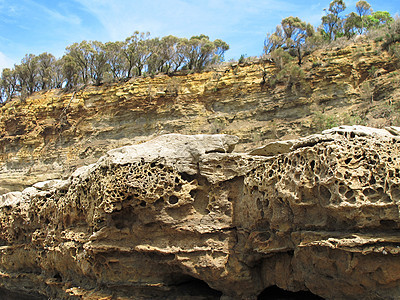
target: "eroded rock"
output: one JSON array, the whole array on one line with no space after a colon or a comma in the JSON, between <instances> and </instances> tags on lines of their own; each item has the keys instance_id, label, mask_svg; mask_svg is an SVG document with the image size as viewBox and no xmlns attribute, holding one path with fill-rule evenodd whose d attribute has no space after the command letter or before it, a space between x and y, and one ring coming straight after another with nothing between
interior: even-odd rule
<instances>
[{"instance_id":1,"label":"eroded rock","mask_svg":"<svg viewBox=\"0 0 400 300\"><path fill-rule=\"evenodd\" d=\"M263 140L292 139L314 133L322 127L312 121L322 117L325 121L333 117L339 123L352 119L346 112L357 112L363 122L373 127L391 126L396 120L396 111L387 108L388 100L391 106L396 107L400 87L392 83L400 80L395 60L385 51L381 52L379 43L372 42L348 46L340 50L335 49L314 51L302 67L308 82L296 94L284 84L270 85L267 79L276 76L276 66L270 59L233 66L223 65L206 72L174 76L162 75L133 78L125 82L109 83L98 86L86 86L75 91L56 89L37 92L23 100L7 101L0 106L0 194L22 190L40 181L67 178L79 167L94 163L109 150L146 141L162 134L178 132L184 134L211 133L228 133L238 136L241 142L236 149L244 152L263 145ZM373 79L370 83L374 85L374 102L372 106L365 105L360 84L367 79ZM377 70L375 78L370 78L372 68ZM313 114L322 111L323 115Z\"/></svg>"},{"instance_id":2,"label":"eroded rock","mask_svg":"<svg viewBox=\"0 0 400 300\"><path fill-rule=\"evenodd\" d=\"M156 298L185 299L192 297L199 299L253 299L269 286L276 286L289 291L309 291L327 299L394 299L399 297L400 240L398 236L400 189L399 143L388 130L384 135L366 127L370 135L346 128L328 132L295 141L287 152L270 156L230 153L237 141L235 137L220 135L194 136L166 135L149 142L110 151L95 164L76 170L69 179L40 183L21 192L3 195L0 200L1 288L16 292L41 294L52 299L94 299L110 297L146 299Z\"/></svg>"}]
</instances>

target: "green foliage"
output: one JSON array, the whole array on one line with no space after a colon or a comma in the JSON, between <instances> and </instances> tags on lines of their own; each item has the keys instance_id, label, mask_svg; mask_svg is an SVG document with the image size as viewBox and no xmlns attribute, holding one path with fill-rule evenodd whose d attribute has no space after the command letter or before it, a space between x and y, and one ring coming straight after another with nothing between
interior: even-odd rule
<instances>
[{"instance_id":1,"label":"green foliage","mask_svg":"<svg viewBox=\"0 0 400 300\"><path fill-rule=\"evenodd\" d=\"M312 121L311 126L317 131L321 131L332 128L338 126L339 126L340 122L338 117L336 115L332 115L320 112L315 112L312 117Z\"/></svg>"},{"instance_id":2,"label":"green foliage","mask_svg":"<svg viewBox=\"0 0 400 300\"><path fill-rule=\"evenodd\" d=\"M356 10L358 14L359 18L358 24L359 34L363 34L365 25L365 20L367 16L371 14L372 10L370 4L367 2L363 0L361 0L356 3Z\"/></svg>"},{"instance_id":3,"label":"green foliage","mask_svg":"<svg viewBox=\"0 0 400 300\"><path fill-rule=\"evenodd\" d=\"M122 50L123 55L126 59L127 63L126 77L130 78L134 75L141 76L145 64L147 60L151 55L150 46L150 41L149 39L150 33L139 33L137 30L132 36L128 37L123 45Z\"/></svg>"},{"instance_id":4,"label":"green foliage","mask_svg":"<svg viewBox=\"0 0 400 300\"><path fill-rule=\"evenodd\" d=\"M371 7L369 3L363 0L361 0L356 3L356 10L358 14L360 17L364 16L369 15L372 11Z\"/></svg>"},{"instance_id":5,"label":"green foliage","mask_svg":"<svg viewBox=\"0 0 400 300\"><path fill-rule=\"evenodd\" d=\"M184 69L193 72L202 70L212 64L222 62L224 58L224 53L230 48L227 43L219 39L212 41L205 35L194 36L189 39L176 37L172 35L161 38L150 38L150 34L136 31L124 41L110 42L104 44L98 41L84 41L67 46L65 54L60 60L48 53L43 53L38 56L31 54L25 56L19 65L16 65L14 69L4 69L0 81L0 101L8 101L14 96L19 95L24 97L40 90L63 87L70 89L79 85L93 84L100 85L106 80L119 80L144 75L154 77L157 73L162 72L169 74Z\"/></svg>"},{"instance_id":6,"label":"green foliage","mask_svg":"<svg viewBox=\"0 0 400 300\"><path fill-rule=\"evenodd\" d=\"M302 82L303 87L305 82L302 78L301 72L292 67L286 66L289 60L287 53L292 57L298 57L298 65L302 65L303 57L313 51L324 47L341 48L354 42L357 35L364 35L368 34L368 38L384 41L383 45L385 50L389 50L393 57L395 62L400 66L400 51L398 45L400 42L400 23L399 19L393 20L389 13L384 11L379 11L373 12L371 6L367 1L361 0L356 3L355 8L355 12L351 12L344 17L340 16L346 10L346 3L342 0L331 0L329 8L324 9L325 14L321 19L321 24L316 30L309 24L302 21L297 17L289 17L282 19L281 23L277 26L275 32L267 34L264 46L264 53L272 59L279 70L276 75L267 80L273 86L279 82L288 82L288 87L300 85L295 83L295 76L298 75L298 82ZM320 65L315 61L312 66L314 68ZM263 83L268 82L263 74Z\"/></svg>"},{"instance_id":7,"label":"green foliage","mask_svg":"<svg viewBox=\"0 0 400 300\"><path fill-rule=\"evenodd\" d=\"M41 54L37 57L38 63L37 69L38 75L38 79L39 89L44 90L50 89L56 87L56 83L57 84L54 72L56 72L55 68L54 68L56 60L56 59L53 55L46 52Z\"/></svg>"},{"instance_id":8,"label":"green foliage","mask_svg":"<svg viewBox=\"0 0 400 300\"><path fill-rule=\"evenodd\" d=\"M107 61L108 62L109 70L111 73L113 79L115 80L119 80L125 77L125 71L127 63L124 58L122 51L122 50L124 43L120 41L116 41L118 42L108 42L104 44Z\"/></svg>"},{"instance_id":9,"label":"green foliage","mask_svg":"<svg viewBox=\"0 0 400 300\"><path fill-rule=\"evenodd\" d=\"M345 10L346 6L343 0L333 0L330 4L328 10L326 11L326 15L321 18L322 22L323 30L325 37L330 41L331 41L343 34L343 22L339 14Z\"/></svg>"},{"instance_id":10,"label":"green foliage","mask_svg":"<svg viewBox=\"0 0 400 300\"><path fill-rule=\"evenodd\" d=\"M356 113L345 113L337 115L336 114L319 112L318 111L313 113L311 125L316 131L321 131L342 125L366 125L366 121L363 117Z\"/></svg>"},{"instance_id":11,"label":"green foliage","mask_svg":"<svg viewBox=\"0 0 400 300\"><path fill-rule=\"evenodd\" d=\"M109 66L107 62L107 58L108 56L106 52L107 49L103 43L96 41L92 41L94 42L91 42L92 51L92 55L90 63L90 73L91 77L96 85L100 85L102 83L105 73L109 70Z\"/></svg>"},{"instance_id":12,"label":"green foliage","mask_svg":"<svg viewBox=\"0 0 400 300\"><path fill-rule=\"evenodd\" d=\"M387 43L395 43L400 40L400 36L397 29L396 22L392 22L393 19L388 12L377 11L373 13L370 4L363 0L358 1L355 6L356 12L351 12L344 17L340 16L346 8L346 3L342 0L334 0L330 2L329 8L324 10L325 14L321 20L321 25L316 31L311 25L301 20L297 17L289 17L282 19L281 23L277 26L275 32L267 34L264 46L264 53L270 57L275 63L280 72L288 60L288 56L283 53L289 53L291 57L297 57L299 66L302 64L304 56L315 50L327 46L343 47L348 44L348 41L357 35L365 34L380 27L386 27L390 26ZM278 76L269 80L269 82L274 84L279 81L279 78L284 76ZM290 70L286 70L285 74L295 74L294 69ZM394 47L391 53L397 53Z\"/></svg>"},{"instance_id":13,"label":"green foliage","mask_svg":"<svg viewBox=\"0 0 400 300\"><path fill-rule=\"evenodd\" d=\"M330 4L328 10L333 14L338 17L340 13L344 11L346 8L345 2L342 0L333 0Z\"/></svg>"},{"instance_id":14,"label":"green foliage","mask_svg":"<svg viewBox=\"0 0 400 300\"><path fill-rule=\"evenodd\" d=\"M81 78L83 84L87 84L89 82L90 70L90 63L92 55L92 51L91 46L87 41L83 41L80 43L75 43L71 45L66 48L66 53L75 64L76 68L78 71Z\"/></svg>"},{"instance_id":15,"label":"green foliage","mask_svg":"<svg viewBox=\"0 0 400 300\"><path fill-rule=\"evenodd\" d=\"M293 58L289 53L280 48L277 49L273 50L270 54L271 59L274 61L275 65L278 69L279 71L283 70L286 65L293 60Z\"/></svg>"},{"instance_id":16,"label":"green foliage","mask_svg":"<svg viewBox=\"0 0 400 300\"><path fill-rule=\"evenodd\" d=\"M393 44L389 46L389 53L392 55L393 59L394 62L397 68L400 68L400 42L395 43L397 44Z\"/></svg>"},{"instance_id":17,"label":"green foliage","mask_svg":"<svg viewBox=\"0 0 400 300\"><path fill-rule=\"evenodd\" d=\"M304 72L299 65L295 63L294 59L289 53L285 51L281 48L278 48L270 53L271 58L274 62L277 68L276 74L268 79L268 82L271 87L273 87L278 83L283 83L290 92L297 93L306 90L306 85Z\"/></svg>"},{"instance_id":18,"label":"green foliage","mask_svg":"<svg viewBox=\"0 0 400 300\"><path fill-rule=\"evenodd\" d=\"M242 54L239 59L238 62L240 64L245 63L246 59L246 55L244 54Z\"/></svg>"},{"instance_id":19,"label":"green foliage","mask_svg":"<svg viewBox=\"0 0 400 300\"><path fill-rule=\"evenodd\" d=\"M27 54L22 60L20 65L17 65L15 69L17 78L19 83L19 91L23 97L25 97L30 94L38 90L39 86L38 80L38 57L33 54Z\"/></svg>"},{"instance_id":20,"label":"green foliage","mask_svg":"<svg viewBox=\"0 0 400 300\"><path fill-rule=\"evenodd\" d=\"M12 69L6 68L2 70L2 73L0 83L1 98L1 102L4 102L8 100L12 99L17 90L18 81L16 71Z\"/></svg>"},{"instance_id":21,"label":"green foliage","mask_svg":"<svg viewBox=\"0 0 400 300\"><path fill-rule=\"evenodd\" d=\"M268 54L278 49L283 49L288 52L292 56L298 58L298 64L301 65L303 57L308 48L307 41L313 36L315 32L313 26L310 24L302 21L300 18L291 16L283 19L280 25L277 26L276 31L272 34L267 35L264 48L264 52Z\"/></svg>"},{"instance_id":22,"label":"green foliage","mask_svg":"<svg viewBox=\"0 0 400 300\"><path fill-rule=\"evenodd\" d=\"M361 35L366 34L375 29L384 27L393 22L393 19L387 11L378 11L374 12L368 2L363 0L358 1L355 6L355 12L351 12L344 17L340 15L346 8L345 2L341 0L333 0L330 4L328 9L324 9L326 14L321 18L321 25L318 29L318 34L329 43L336 40L341 37L346 37L349 39L357 35Z\"/></svg>"},{"instance_id":23,"label":"green foliage","mask_svg":"<svg viewBox=\"0 0 400 300\"><path fill-rule=\"evenodd\" d=\"M386 34L384 42L382 45L383 49L385 50L389 50L392 46L397 44L400 43L400 18L396 18L395 20L388 25L388 30Z\"/></svg>"},{"instance_id":24,"label":"green foliage","mask_svg":"<svg viewBox=\"0 0 400 300\"><path fill-rule=\"evenodd\" d=\"M343 113L341 120L342 118L341 124L346 125L367 125L367 123L365 119L361 116L357 114L355 114Z\"/></svg>"},{"instance_id":25,"label":"green foliage","mask_svg":"<svg viewBox=\"0 0 400 300\"><path fill-rule=\"evenodd\" d=\"M295 64L288 64L279 72L277 76L277 80L278 80L285 83L287 89L289 90L293 93L297 93L302 91L305 90L305 83L306 85L304 72L299 65Z\"/></svg>"},{"instance_id":26,"label":"green foliage","mask_svg":"<svg viewBox=\"0 0 400 300\"><path fill-rule=\"evenodd\" d=\"M377 67L373 65L368 71L369 76L372 78L376 77L376 74L378 69Z\"/></svg>"},{"instance_id":27,"label":"green foliage","mask_svg":"<svg viewBox=\"0 0 400 300\"><path fill-rule=\"evenodd\" d=\"M344 36L345 36L349 39L357 34L357 32L361 32L360 31L363 26L362 17L353 12L346 16L346 18L344 21L343 29L344 31Z\"/></svg>"},{"instance_id":28,"label":"green foliage","mask_svg":"<svg viewBox=\"0 0 400 300\"><path fill-rule=\"evenodd\" d=\"M372 15L368 15L365 20L365 26L369 29L383 27L381 26L387 25L393 22L394 20L390 15L390 13L386 11L377 11L372 13Z\"/></svg>"},{"instance_id":29,"label":"green foliage","mask_svg":"<svg viewBox=\"0 0 400 300\"><path fill-rule=\"evenodd\" d=\"M192 70L197 71L204 69L205 66L215 63L221 62L223 59L224 52L229 49L229 45L221 40L210 41L208 36L204 35L200 35L198 36L193 36L189 39L181 39L182 46L181 48L183 51L185 66L188 70Z\"/></svg>"},{"instance_id":30,"label":"green foliage","mask_svg":"<svg viewBox=\"0 0 400 300\"><path fill-rule=\"evenodd\" d=\"M78 84L79 77L79 73L78 67L75 61L71 55L66 54L62 57L61 61L62 65L62 72L65 82L65 86L68 90L72 88Z\"/></svg>"}]
</instances>

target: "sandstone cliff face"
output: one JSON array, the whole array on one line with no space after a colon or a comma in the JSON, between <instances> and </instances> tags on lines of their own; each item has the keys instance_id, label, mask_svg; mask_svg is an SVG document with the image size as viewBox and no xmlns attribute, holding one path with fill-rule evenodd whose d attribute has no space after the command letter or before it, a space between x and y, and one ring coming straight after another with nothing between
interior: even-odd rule
<instances>
[{"instance_id":1,"label":"sandstone cliff face","mask_svg":"<svg viewBox=\"0 0 400 300\"><path fill-rule=\"evenodd\" d=\"M327 299L397 299L399 295L400 240L397 233L399 226L400 177L398 128L378 129L341 127L310 137L265 146L248 154L232 153L237 137L224 135L164 135L145 143L111 150L94 164L77 169L68 179L42 182L22 191L5 194L0 199L1 287L9 290L40 294L53 299L148 299L160 297L172 299L242 299L254 299L267 287L274 285L289 291L308 290Z\"/></svg>"},{"instance_id":2,"label":"sandstone cliff face","mask_svg":"<svg viewBox=\"0 0 400 300\"><path fill-rule=\"evenodd\" d=\"M154 78L137 78L124 83L104 85L100 87L89 87L68 93L58 90L35 94L24 101L17 100L0 107L0 193L19 191L39 181L67 178L75 168L93 163L110 149L139 143L161 134L170 133L195 134L204 133L225 133L240 137L239 152L261 144L265 140L294 138L316 132L320 129L313 121L315 111L323 111L343 123L357 123L370 124L376 127L398 125L393 117L398 97L399 74L394 71L394 64L385 52L379 53L379 47L372 44L362 44L338 50L316 52L304 63L305 81L303 88L295 92L287 89L283 83L273 86L268 83L275 72L275 65L269 62L246 65L236 65L198 74L174 76L158 76ZM366 79L372 80L375 88L374 103L361 98L360 84Z\"/></svg>"}]
</instances>

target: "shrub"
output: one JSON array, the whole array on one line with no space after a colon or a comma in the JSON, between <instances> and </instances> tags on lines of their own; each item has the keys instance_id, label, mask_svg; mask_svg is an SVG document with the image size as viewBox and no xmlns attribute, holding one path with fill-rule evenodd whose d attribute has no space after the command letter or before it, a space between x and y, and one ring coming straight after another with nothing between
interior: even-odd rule
<instances>
[{"instance_id":1,"label":"shrub","mask_svg":"<svg viewBox=\"0 0 400 300\"><path fill-rule=\"evenodd\" d=\"M277 80L284 83L287 89L295 93L299 92L303 90L305 86L305 77L304 72L299 65L293 63L291 64L287 64L277 75Z\"/></svg>"},{"instance_id":2,"label":"shrub","mask_svg":"<svg viewBox=\"0 0 400 300\"><path fill-rule=\"evenodd\" d=\"M400 42L399 42L395 44L394 44L389 47L389 53L392 55L394 64L395 64L396 68L400 68Z\"/></svg>"},{"instance_id":3,"label":"shrub","mask_svg":"<svg viewBox=\"0 0 400 300\"><path fill-rule=\"evenodd\" d=\"M321 131L335 127L339 125L339 120L337 116L335 115L330 115L325 113L319 112L315 112L312 118L312 121L311 126L317 131Z\"/></svg>"},{"instance_id":4,"label":"shrub","mask_svg":"<svg viewBox=\"0 0 400 300\"><path fill-rule=\"evenodd\" d=\"M244 54L242 54L239 59L238 62L240 64L247 62L246 61L246 55Z\"/></svg>"},{"instance_id":5,"label":"shrub","mask_svg":"<svg viewBox=\"0 0 400 300\"><path fill-rule=\"evenodd\" d=\"M384 42L382 45L382 46L384 50L388 50L392 47L391 46L400 42L400 19L398 16L392 23L387 26L389 26L388 28Z\"/></svg>"},{"instance_id":6,"label":"shrub","mask_svg":"<svg viewBox=\"0 0 400 300\"><path fill-rule=\"evenodd\" d=\"M270 54L271 59L272 59L275 64L276 67L280 70L284 69L284 68L287 64L293 60L293 58L289 53L285 51L281 48L280 48L273 50Z\"/></svg>"},{"instance_id":7,"label":"shrub","mask_svg":"<svg viewBox=\"0 0 400 300\"><path fill-rule=\"evenodd\" d=\"M301 67L301 66L297 64L295 59L287 52L282 49L283 48L279 48L272 51L269 55L275 64L277 68L276 73L272 76L268 78L268 82L270 87L274 87L278 83L283 83L290 92L296 93L301 92L306 90L306 84L304 72Z\"/></svg>"}]
</instances>

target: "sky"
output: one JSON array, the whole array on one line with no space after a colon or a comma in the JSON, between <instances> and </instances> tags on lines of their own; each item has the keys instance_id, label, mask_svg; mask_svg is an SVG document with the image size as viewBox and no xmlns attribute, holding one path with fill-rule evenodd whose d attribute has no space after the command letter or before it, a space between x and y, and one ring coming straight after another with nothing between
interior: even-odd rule
<instances>
[{"instance_id":1,"label":"sky","mask_svg":"<svg viewBox=\"0 0 400 300\"><path fill-rule=\"evenodd\" d=\"M152 37L160 37L171 35L189 38L194 35L207 34L211 40L222 39L230 45L230 49L225 54L225 60L238 59L241 55L258 56L262 54L264 41L267 33L272 33L283 18L290 16L297 16L315 26L320 25L321 16L325 14L323 9L329 7L330 0L301 1L293 0L127 0L0 0L0 70L18 64L25 55L31 53L37 55L44 52L49 52L59 58L64 54L67 46L83 40L96 40L104 42L124 40L136 31L150 32ZM399 0L370 0L371 7L376 11L389 11L392 16L400 13ZM346 0L348 12L355 11L356 0Z\"/></svg>"}]
</instances>

